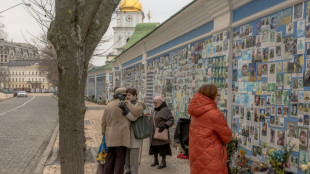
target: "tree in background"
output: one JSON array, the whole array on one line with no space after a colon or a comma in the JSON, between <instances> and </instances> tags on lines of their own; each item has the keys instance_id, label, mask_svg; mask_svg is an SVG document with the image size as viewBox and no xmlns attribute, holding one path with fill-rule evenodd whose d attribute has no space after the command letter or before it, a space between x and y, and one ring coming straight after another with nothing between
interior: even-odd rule
<instances>
[{"instance_id":1,"label":"tree in background","mask_svg":"<svg viewBox=\"0 0 310 174\"><path fill-rule=\"evenodd\" d=\"M6 89L4 88L8 88L9 78L9 70L7 66L1 66L0 64L0 89L2 88Z\"/></svg>"},{"instance_id":2,"label":"tree in background","mask_svg":"<svg viewBox=\"0 0 310 174\"><path fill-rule=\"evenodd\" d=\"M59 141L60 153L61 173L66 174L84 174L85 152L84 117L86 110L84 99L84 92L86 84L89 61L101 39L107 30L111 21L112 14L121 0L90 0L86 1L82 0L78 1L74 0L55 0L55 15L51 23L47 33L47 39L51 42L56 53L58 75L59 79L58 86L58 94L59 98L58 102L59 110ZM41 7L42 13L38 12L38 9L34 9L35 16L47 13L46 16L49 17L50 9ZM29 0L33 7L33 1L40 3L38 4L42 6L49 5L53 5L53 3L48 3L42 0ZM46 26L44 17L43 16L38 22L43 22Z\"/></svg>"}]
</instances>

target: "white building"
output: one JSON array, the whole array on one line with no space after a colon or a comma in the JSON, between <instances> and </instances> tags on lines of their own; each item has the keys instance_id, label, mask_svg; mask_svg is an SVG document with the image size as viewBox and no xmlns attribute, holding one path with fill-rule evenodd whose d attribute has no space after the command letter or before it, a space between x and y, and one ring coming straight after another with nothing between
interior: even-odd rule
<instances>
[{"instance_id":1,"label":"white building","mask_svg":"<svg viewBox=\"0 0 310 174\"><path fill-rule=\"evenodd\" d=\"M113 51L115 55L117 55L122 52L122 51L121 47L125 45L132 35L134 33L136 25L140 23L143 23L144 18L144 14L142 10L142 6L140 2L137 0L123 0L120 4L119 10L117 11L116 12L116 18L117 20L116 27L113 27L114 31L114 49Z\"/></svg>"}]
</instances>

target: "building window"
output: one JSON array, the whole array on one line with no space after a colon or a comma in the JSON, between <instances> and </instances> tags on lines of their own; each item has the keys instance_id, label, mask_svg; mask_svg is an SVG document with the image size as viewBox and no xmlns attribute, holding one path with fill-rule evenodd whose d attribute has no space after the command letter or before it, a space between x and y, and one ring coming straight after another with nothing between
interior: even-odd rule
<instances>
[{"instance_id":1,"label":"building window","mask_svg":"<svg viewBox=\"0 0 310 174\"><path fill-rule=\"evenodd\" d=\"M29 71L29 76L31 74Z\"/></svg>"},{"instance_id":2,"label":"building window","mask_svg":"<svg viewBox=\"0 0 310 174\"><path fill-rule=\"evenodd\" d=\"M43 77L43 83L45 79Z\"/></svg>"},{"instance_id":3,"label":"building window","mask_svg":"<svg viewBox=\"0 0 310 174\"><path fill-rule=\"evenodd\" d=\"M34 72L32 72L32 75L34 75Z\"/></svg>"},{"instance_id":4,"label":"building window","mask_svg":"<svg viewBox=\"0 0 310 174\"><path fill-rule=\"evenodd\" d=\"M24 75L24 72L22 72L22 75Z\"/></svg>"},{"instance_id":5,"label":"building window","mask_svg":"<svg viewBox=\"0 0 310 174\"><path fill-rule=\"evenodd\" d=\"M30 88L30 85L28 85L28 88Z\"/></svg>"},{"instance_id":6,"label":"building window","mask_svg":"<svg viewBox=\"0 0 310 174\"><path fill-rule=\"evenodd\" d=\"M13 83L14 82L14 78L12 78Z\"/></svg>"},{"instance_id":7,"label":"building window","mask_svg":"<svg viewBox=\"0 0 310 174\"><path fill-rule=\"evenodd\" d=\"M21 86L24 88L24 85Z\"/></svg>"},{"instance_id":8,"label":"building window","mask_svg":"<svg viewBox=\"0 0 310 174\"><path fill-rule=\"evenodd\" d=\"M19 78L19 81L21 81L21 78Z\"/></svg>"},{"instance_id":9,"label":"building window","mask_svg":"<svg viewBox=\"0 0 310 174\"><path fill-rule=\"evenodd\" d=\"M10 84L8 86L10 89Z\"/></svg>"},{"instance_id":10,"label":"building window","mask_svg":"<svg viewBox=\"0 0 310 174\"><path fill-rule=\"evenodd\" d=\"M32 78L32 81L34 81L34 78Z\"/></svg>"},{"instance_id":11,"label":"building window","mask_svg":"<svg viewBox=\"0 0 310 174\"><path fill-rule=\"evenodd\" d=\"M44 89L44 84L43 87Z\"/></svg>"},{"instance_id":12,"label":"building window","mask_svg":"<svg viewBox=\"0 0 310 174\"><path fill-rule=\"evenodd\" d=\"M24 78L22 78L22 82L24 82Z\"/></svg>"},{"instance_id":13,"label":"building window","mask_svg":"<svg viewBox=\"0 0 310 174\"><path fill-rule=\"evenodd\" d=\"M36 74L37 76L37 71Z\"/></svg>"}]
</instances>

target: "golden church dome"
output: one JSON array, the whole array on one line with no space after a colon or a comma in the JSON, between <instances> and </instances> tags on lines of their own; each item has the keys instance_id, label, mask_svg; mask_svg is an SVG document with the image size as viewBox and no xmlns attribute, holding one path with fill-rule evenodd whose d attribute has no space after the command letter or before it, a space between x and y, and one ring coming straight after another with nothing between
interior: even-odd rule
<instances>
[{"instance_id":1,"label":"golden church dome","mask_svg":"<svg viewBox=\"0 0 310 174\"><path fill-rule=\"evenodd\" d=\"M120 4L120 8L119 6L120 11L142 11L142 4L138 1L140 0L122 0Z\"/></svg>"}]
</instances>

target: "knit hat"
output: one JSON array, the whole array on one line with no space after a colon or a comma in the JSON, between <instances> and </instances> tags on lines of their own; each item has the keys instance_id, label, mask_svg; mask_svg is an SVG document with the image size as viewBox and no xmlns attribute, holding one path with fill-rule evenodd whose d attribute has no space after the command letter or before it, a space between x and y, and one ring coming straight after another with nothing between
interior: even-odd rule
<instances>
[{"instance_id":1,"label":"knit hat","mask_svg":"<svg viewBox=\"0 0 310 174\"><path fill-rule=\"evenodd\" d=\"M157 103L163 103L163 98L160 96L156 96L153 101Z\"/></svg>"},{"instance_id":2,"label":"knit hat","mask_svg":"<svg viewBox=\"0 0 310 174\"><path fill-rule=\"evenodd\" d=\"M119 94L126 95L127 88L123 87L120 87L115 90L115 94Z\"/></svg>"}]
</instances>

